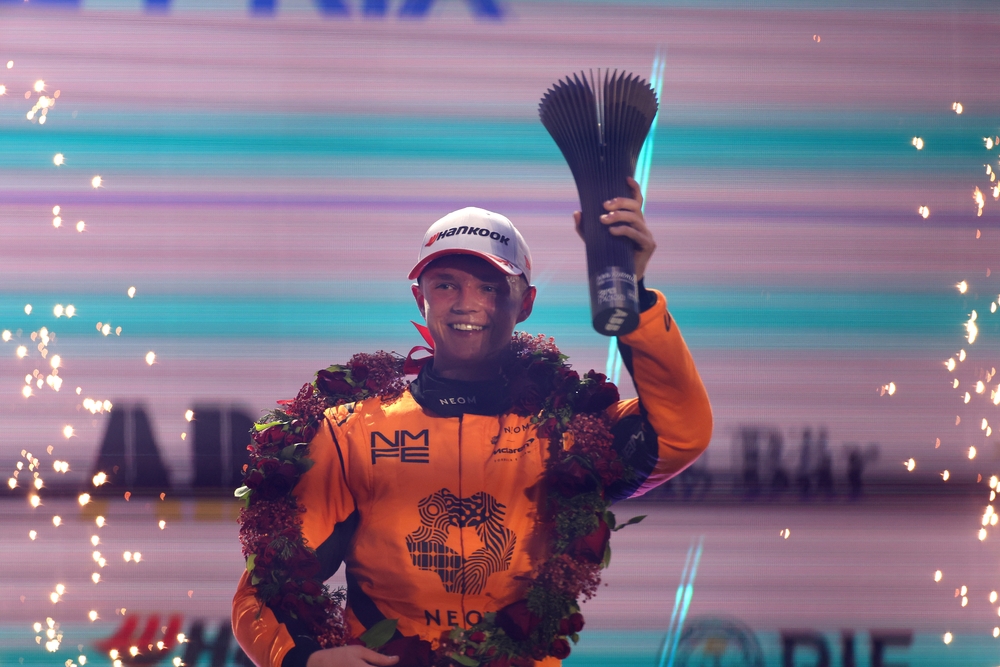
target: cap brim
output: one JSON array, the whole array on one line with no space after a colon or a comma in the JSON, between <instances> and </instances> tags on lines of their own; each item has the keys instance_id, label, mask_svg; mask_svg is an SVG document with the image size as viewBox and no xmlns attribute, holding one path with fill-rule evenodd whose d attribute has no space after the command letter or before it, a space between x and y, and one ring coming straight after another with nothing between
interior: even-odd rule
<instances>
[{"instance_id":1,"label":"cap brim","mask_svg":"<svg viewBox=\"0 0 1000 667\"><path fill-rule=\"evenodd\" d=\"M425 257L413 267L408 276L408 280L413 280L419 277L419 276L429 263L443 256L459 254L475 256L490 262L493 266L505 274L514 276L519 275L523 275L523 271L498 256L466 249L443 249Z\"/></svg>"}]
</instances>

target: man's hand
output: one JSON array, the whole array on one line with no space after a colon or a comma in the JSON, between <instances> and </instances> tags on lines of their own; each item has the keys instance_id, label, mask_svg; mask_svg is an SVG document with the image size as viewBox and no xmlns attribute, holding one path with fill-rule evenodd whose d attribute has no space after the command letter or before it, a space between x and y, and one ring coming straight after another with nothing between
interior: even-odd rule
<instances>
[{"instance_id":1,"label":"man's hand","mask_svg":"<svg viewBox=\"0 0 1000 667\"><path fill-rule=\"evenodd\" d=\"M637 280L643 278L647 264L656 247L653 237L645 222L642 210L643 199L639 185L631 176L627 181L632 191L632 198L620 197L604 202L604 208L609 212L599 217L602 224L611 225L609 230L612 235L625 236L635 243L635 268ZM573 215L577 232L583 239L581 227L581 213L577 210Z\"/></svg>"},{"instance_id":2,"label":"man's hand","mask_svg":"<svg viewBox=\"0 0 1000 667\"><path fill-rule=\"evenodd\" d=\"M360 645L351 645L318 651L310 655L307 661L307 667L367 667L371 666L386 667L396 664L399 660L399 656L386 656Z\"/></svg>"}]
</instances>

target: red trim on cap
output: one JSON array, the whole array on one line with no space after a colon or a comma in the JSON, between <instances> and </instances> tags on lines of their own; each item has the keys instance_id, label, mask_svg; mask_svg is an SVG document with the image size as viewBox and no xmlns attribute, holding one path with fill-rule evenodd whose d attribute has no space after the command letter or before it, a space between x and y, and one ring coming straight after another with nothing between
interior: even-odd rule
<instances>
[{"instance_id":1,"label":"red trim on cap","mask_svg":"<svg viewBox=\"0 0 1000 667\"><path fill-rule=\"evenodd\" d=\"M494 255L465 249L443 249L429 255L415 265L408 275L409 280L416 279L428 264L438 258L446 255L457 254L472 255L488 261L498 269L508 275L523 275L523 271L504 259Z\"/></svg>"}]
</instances>

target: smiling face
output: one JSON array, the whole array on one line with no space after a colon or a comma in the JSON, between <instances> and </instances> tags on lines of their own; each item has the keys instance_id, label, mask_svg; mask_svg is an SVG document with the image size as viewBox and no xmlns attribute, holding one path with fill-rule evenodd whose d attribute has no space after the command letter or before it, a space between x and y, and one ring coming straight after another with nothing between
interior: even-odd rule
<instances>
[{"instance_id":1,"label":"smiling face","mask_svg":"<svg viewBox=\"0 0 1000 667\"><path fill-rule=\"evenodd\" d=\"M417 285L412 286L413 294L435 342L434 373L446 378L466 380L485 380L497 375L499 355L509 343L515 325L530 316L536 288L528 287L522 276L508 276L483 259L471 255L456 254L445 256L431 263L421 274Z\"/></svg>"}]
</instances>

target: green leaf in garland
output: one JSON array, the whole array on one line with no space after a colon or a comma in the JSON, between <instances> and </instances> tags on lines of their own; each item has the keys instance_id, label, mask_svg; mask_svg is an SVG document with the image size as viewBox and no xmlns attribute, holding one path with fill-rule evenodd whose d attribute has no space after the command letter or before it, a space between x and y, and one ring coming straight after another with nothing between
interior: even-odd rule
<instances>
[{"instance_id":1,"label":"green leaf in garland","mask_svg":"<svg viewBox=\"0 0 1000 667\"><path fill-rule=\"evenodd\" d=\"M251 580L251 584L255 586L259 584L261 580L261 578L256 575L252 575Z\"/></svg>"},{"instance_id":2,"label":"green leaf in garland","mask_svg":"<svg viewBox=\"0 0 1000 667\"><path fill-rule=\"evenodd\" d=\"M647 517L647 515L641 515L633 517L626 522L622 524L615 527L611 524L613 531L617 531L627 526L637 524Z\"/></svg>"},{"instance_id":3,"label":"green leaf in garland","mask_svg":"<svg viewBox=\"0 0 1000 667\"><path fill-rule=\"evenodd\" d=\"M616 519L614 514L610 510L604 511L604 520L608 527L613 531L617 530L616 525Z\"/></svg>"},{"instance_id":4,"label":"green leaf in garland","mask_svg":"<svg viewBox=\"0 0 1000 667\"><path fill-rule=\"evenodd\" d=\"M601 564L601 568L603 569L608 567L610 563L611 557L611 547L609 542L606 546L605 552Z\"/></svg>"},{"instance_id":5,"label":"green leaf in garland","mask_svg":"<svg viewBox=\"0 0 1000 667\"><path fill-rule=\"evenodd\" d=\"M362 642L370 649L375 650L386 644L392 637L396 631L398 619L383 619L374 625L359 637Z\"/></svg>"},{"instance_id":6,"label":"green leaf in garland","mask_svg":"<svg viewBox=\"0 0 1000 667\"><path fill-rule=\"evenodd\" d=\"M255 565L256 554L252 554L247 558L246 565L246 570L251 573L253 572Z\"/></svg>"},{"instance_id":7,"label":"green leaf in garland","mask_svg":"<svg viewBox=\"0 0 1000 667\"><path fill-rule=\"evenodd\" d=\"M574 644L577 644L579 641L579 633L573 633L570 637Z\"/></svg>"},{"instance_id":8,"label":"green leaf in garland","mask_svg":"<svg viewBox=\"0 0 1000 667\"><path fill-rule=\"evenodd\" d=\"M282 421L272 421L265 423L255 423L254 427L258 432L266 430L271 427L276 426L282 425Z\"/></svg>"},{"instance_id":9,"label":"green leaf in garland","mask_svg":"<svg viewBox=\"0 0 1000 667\"><path fill-rule=\"evenodd\" d=\"M458 663L467 667L476 667L479 665L479 661L475 660L474 658L456 653L449 654L450 659Z\"/></svg>"}]
</instances>

